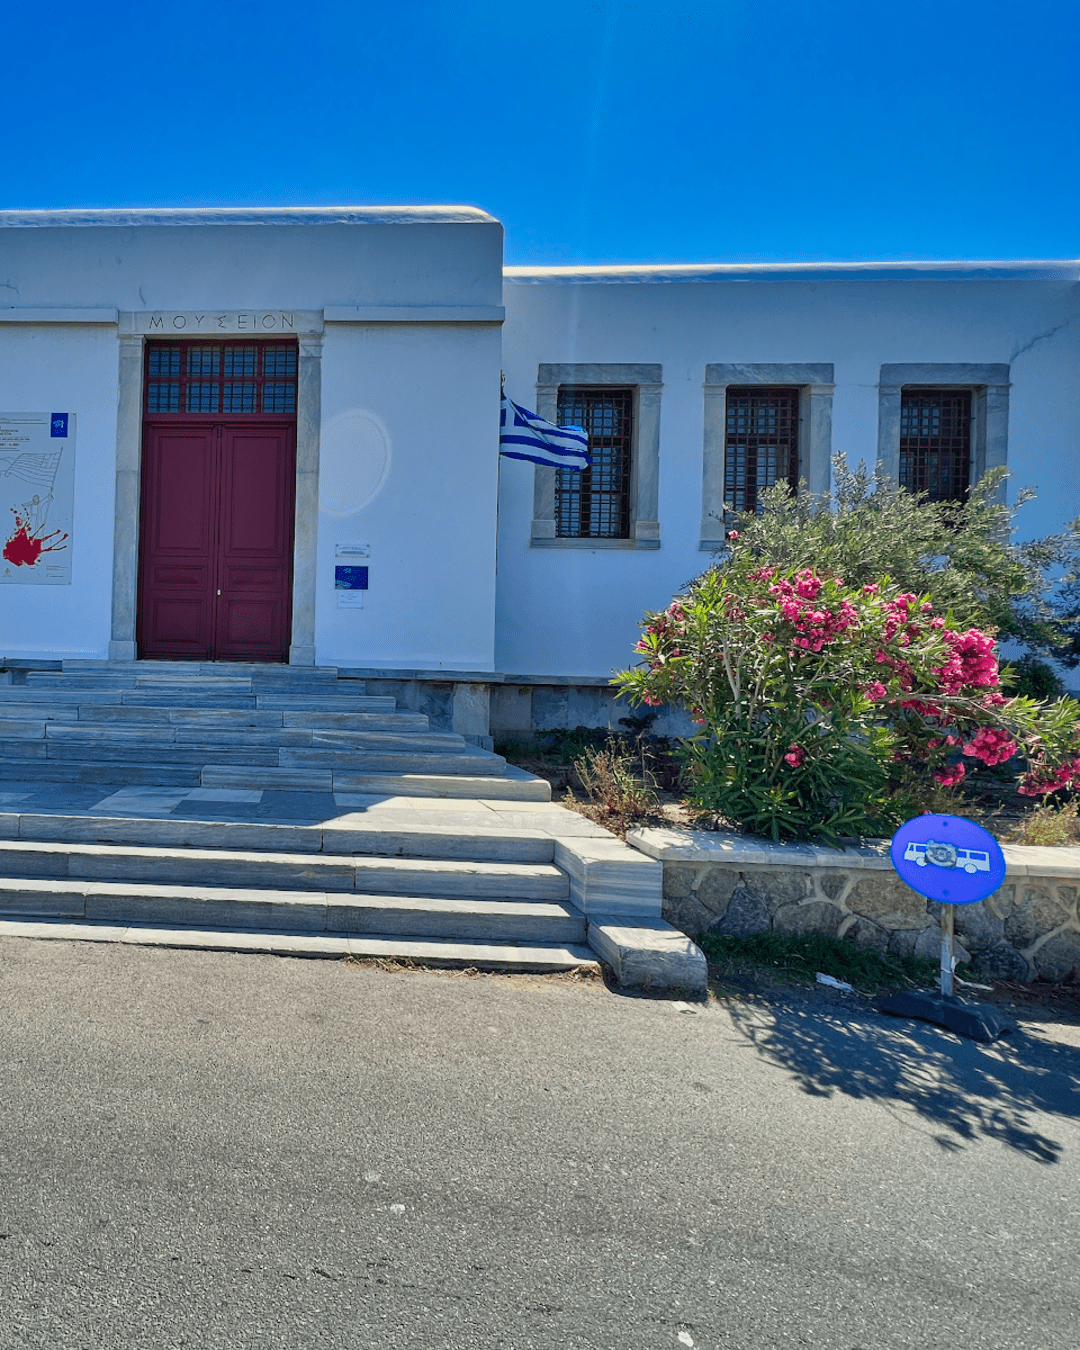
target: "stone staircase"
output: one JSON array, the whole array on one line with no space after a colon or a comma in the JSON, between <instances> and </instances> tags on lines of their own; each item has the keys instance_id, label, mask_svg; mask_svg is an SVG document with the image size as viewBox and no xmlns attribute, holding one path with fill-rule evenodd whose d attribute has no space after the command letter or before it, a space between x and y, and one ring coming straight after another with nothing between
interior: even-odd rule
<instances>
[{"instance_id":1,"label":"stone staircase","mask_svg":"<svg viewBox=\"0 0 1080 1350\"><path fill-rule=\"evenodd\" d=\"M450 732L432 732L424 715L397 712L393 698L366 696L362 680L339 679L335 669L149 662L89 669L27 671L24 684L0 685L0 779L199 786L205 787L550 800L548 784L508 767L503 759Z\"/></svg>"},{"instance_id":2,"label":"stone staircase","mask_svg":"<svg viewBox=\"0 0 1080 1350\"><path fill-rule=\"evenodd\" d=\"M661 867L579 816L550 803L550 786L451 732L431 730L426 715L398 712L392 698L366 696L363 683L328 669L157 662L120 665L69 662L60 670L14 672L19 682L0 686L0 934L63 937L302 954L411 957L425 963L517 970L567 970L603 957L616 968L664 972L672 963L643 956L634 923L663 945L686 943L659 921Z\"/></svg>"}]
</instances>

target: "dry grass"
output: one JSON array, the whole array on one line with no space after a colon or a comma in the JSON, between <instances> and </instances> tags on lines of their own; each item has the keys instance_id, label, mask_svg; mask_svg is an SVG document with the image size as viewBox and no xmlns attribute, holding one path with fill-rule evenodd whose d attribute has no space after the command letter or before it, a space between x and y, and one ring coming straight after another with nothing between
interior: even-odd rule
<instances>
[{"instance_id":1,"label":"dry grass","mask_svg":"<svg viewBox=\"0 0 1080 1350\"><path fill-rule=\"evenodd\" d=\"M589 750L574 762L574 768L588 800L583 803L574 798L566 803L623 839L629 829L639 824L664 822L665 818L655 784L644 761L622 746L613 743L599 750Z\"/></svg>"},{"instance_id":2,"label":"dry grass","mask_svg":"<svg viewBox=\"0 0 1080 1350\"><path fill-rule=\"evenodd\" d=\"M1014 824L1002 837L1004 842L1041 846L1066 846L1080 843L1080 820L1078 816L1078 802L1071 801L1059 806L1045 805L1036 807Z\"/></svg>"}]
</instances>

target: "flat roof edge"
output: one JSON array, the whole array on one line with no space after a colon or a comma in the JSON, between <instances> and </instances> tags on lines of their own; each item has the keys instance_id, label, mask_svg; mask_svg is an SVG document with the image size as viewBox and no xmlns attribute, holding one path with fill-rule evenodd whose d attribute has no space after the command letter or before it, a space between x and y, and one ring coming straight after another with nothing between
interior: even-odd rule
<instances>
[{"instance_id":1,"label":"flat roof edge","mask_svg":"<svg viewBox=\"0 0 1080 1350\"><path fill-rule=\"evenodd\" d=\"M1080 280L1080 260L1022 260L742 263L664 264L563 266L505 266L503 279L509 284L608 284L739 281L811 281L855 278L957 280Z\"/></svg>"},{"instance_id":2,"label":"flat roof edge","mask_svg":"<svg viewBox=\"0 0 1080 1350\"><path fill-rule=\"evenodd\" d=\"M478 208L458 205L426 206L394 206L171 208L129 208L42 210L0 210L0 228L65 228L160 226L283 225L355 225L456 224L499 224L496 218Z\"/></svg>"}]
</instances>

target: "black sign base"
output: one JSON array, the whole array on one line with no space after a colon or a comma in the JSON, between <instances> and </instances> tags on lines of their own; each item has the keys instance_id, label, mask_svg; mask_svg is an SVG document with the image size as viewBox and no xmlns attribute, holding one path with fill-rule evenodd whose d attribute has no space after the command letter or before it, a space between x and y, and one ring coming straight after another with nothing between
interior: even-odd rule
<instances>
[{"instance_id":1,"label":"black sign base","mask_svg":"<svg viewBox=\"0 0 1080 1350\"><path fill-rule=\"evenodd\" d=\"M995 1011L985 1005L971 1002L957 996L925 991L899 993L887 997L876 1004L879 1011L895 1016L921 1020L940 1025L962 1036L984 1043L989 1043L1013 1030L1000 1020Z\"/></svg>"}]
</instances>

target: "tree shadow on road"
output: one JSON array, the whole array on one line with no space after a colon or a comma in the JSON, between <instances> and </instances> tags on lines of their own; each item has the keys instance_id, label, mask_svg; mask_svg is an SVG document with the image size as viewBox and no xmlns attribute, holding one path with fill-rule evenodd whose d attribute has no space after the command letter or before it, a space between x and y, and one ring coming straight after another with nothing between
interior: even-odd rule
<instances>
[{"instance_id":1,"label":"tree shadow on road","mask_svg":"<svg viewBox=\"0 0 1080 1350\"><path fill-rule=\"evenodd\" d=\"M727 1009L734 1025L766 1060L789 1072L800 1088L810 1096L829 1097L836 1093L908 1109L941 1130L933 1136L941 1148L955 1151L981 1138L997 1140L1039 1162L1049 1164L1062 1160L1065 1145L1042 1132L1040 1115L1080 1122L1080 1050L1067 1044L1043 1042L1021 1032L991 1045L976 1044L926 1024L891 1019L859 1006L814 1007L796 998L769 1001L768 1007L756 1002L730 1002Z\"/></svg>"}]
</instances>

